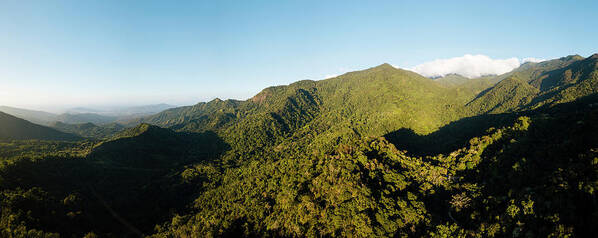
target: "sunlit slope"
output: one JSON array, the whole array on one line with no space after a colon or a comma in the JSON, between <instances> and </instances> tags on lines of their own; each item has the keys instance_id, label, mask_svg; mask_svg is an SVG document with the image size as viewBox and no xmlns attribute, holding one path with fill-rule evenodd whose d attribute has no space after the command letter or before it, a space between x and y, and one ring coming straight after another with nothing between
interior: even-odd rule
<instances>
[{"instance_id":1,"label":"sunlit slope","mask_svg":"<svg viewBox=\"0 0 598 238\"><path fill-rule=\"evenodd\" d=\"M365 70L352 72L330 79L319 81L300 81L287 86L279 86L267 88L249 100L243 101L228 100L224 101L218 99L192 106L170 109L141 121L181 131L215 131L234 146L247 147L271 146L279 143L286 138L308 138L322 144L362 136L380 136L403 127L411 128L419 133L428 133L451 121L462 117L465 113L463 107L466 101L451 88L444 87L430 79L409 71L398 69L386 64ZM471 98L476 95L471 91L464 98Z\"/></svg>"}]
</instances>

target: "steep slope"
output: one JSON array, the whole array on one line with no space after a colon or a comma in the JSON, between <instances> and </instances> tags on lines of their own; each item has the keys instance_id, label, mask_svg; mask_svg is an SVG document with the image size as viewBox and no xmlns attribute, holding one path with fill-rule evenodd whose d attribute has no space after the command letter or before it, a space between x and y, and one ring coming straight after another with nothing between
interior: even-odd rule
<instances>
[{"instance_id":1,"label":"steep slope","mask_svg":"<svg viewBox=\"0 0 598 238\"><path fill-rule=\"evenodd\" d=\"M528 104L540 91L515 76L511 76L501 81L493 87L483 92L476 98L465 106L475 114L508 112L519 108L520 106Z\"/></svg>"},{"instance_id":2,"label":"steep slope","mask_svg":"<svg viewBox=\"0 0 598 238\"><path fill-rule=\"evenodd\" d=\"M155 237L193 235L204 236L293 236L310 237L329 236L390 237L398 236L411 237L504 237L522 233L529 237L590 236L596 232L596 226L589 225L598 222L595 192L598 170L596 158L598 151L597 124L598 112L595 107L598 97L569 104L562 104L529 112L508 125L487 131L484 135L472 138L467 145L450 153L422 158L409 157L382 138L367 138L348 144L341 144L329 152L293 155L289 152L278 153L275 160L228 169L222 179L217 180L219 185L200 194L192 205L194 210L187 214L174 217L171 224L163 226Z\"/></svg>"},{"instance_id":3,"label":"steep slope","mask_svg":"<svg viewBox=\"0 0 598 238\"><path fill-rule=\"evenodd\" d=\"M192 131L197 132L209 130L216 132L240 154L251 153L277 145L280 150L295 144L310 144L317 147L349 140L363 136L380 136L403 127L411 128L418 133L429 133L449 122L460 118L464 113L462 106L466 100L457 97L453 89L444 87L429 79L412 72L394 68L386 63L366 70L352 72L330 79L319 81L301 81L285 86L278 86L265 89L249 100L243 101L228 100L224 101L217 99L207 103L200 103L193 106L170 109L139 121L171 128L180 131ZM471 90L462 92L462 98L471 98L476 94Z\"/></svg>"},{"instance_id":4,"label":"steep slope","mask_svg":"<svg viewBox=\"0 0 598 238\"><path fill-rule=\"evenodd\" d=\"M25 120L0 112L0 140L29 140L33 139L40 140L77 140L81 138L71 134L61 132L54 129L31 123Z\"/></svg>"},{"instance_id":5,"label":"steep slope","mask_svg":"<svg viewBox=\"0 0 598 238\"><path fill-rule=\"evenodd\" d=\"M482 92L474 99L467 104L467 109L471 111L472 115L484 113L498 113L517 110L525 110L537 108L547 104L551 105L573 101L576 99L598 92L598 53L585 59L580 56L570 56L538 63L527 63L509 73L495 77L501 81L491 88Z\"/></svg>"},{"instance_id":6,"label":"steep slope","mask_svg":"<svg viewBox=\"0 0 598 238\"><path fill-rule=\"evenodd\" d=\"M0 163L0 231L10 235L20 232L42 237L41 232L59 233L66 237L92 236L91 231L102 237L125 236L137 237L156 233L153 237L510 237L590 237L596 233L598 177L598 105L595 80L595 56L562 67L571 67L571 73L582 72L572 83L558 84L545 91L528 84L529 78L515 74L469 80L461 85L448 87L411 72L394 68L387 64L321 81L301 81L288 85L267 88L247 101L219 100L171 110L140 120L150 122L123 131L97 145L25 142L0 144L0 154L12 163ZM404 148L430 152L413 155ZM405 140L416 142L417 146L403 147ZM406 131L409 137L389 137ZM484 91L497 78L505 79ZM478 108L475 114L466 110Z\"/></svg>"},{"instance_id":7,"label":"steep slope","mask_svg":"<svg viewBox=\"0 0 598 238\"><path fill-rule=\"evenodd\" d=\"M225 118L232 117L236 117L236 112L242 101L230 100L223 101L219 99L215 99L209 102L202 102L192 106L187 106L168 109L154 115L129 122L129 124L136 124L142 122L153 124L165 127L169 127L182 124L188 123L192 121L202 121L200 124L204 125L209 124L207 121L213 122L213 126L207 126L205 129L219 126L229 121Z\"/></svg>"},{"instance_id":8,"label":"steep slope","mask_svg":"<svg viewBox=\"0 0 598 238\"><path fill-rule=\"evenodd\" d=\"M217 158L223 150L228 146L214 134L209 132L199 133L180 133L167 129L147 124L141 124L139 126L125 130L119 133L111 139L103 142L96 146L88 156L93 161L97 161L103 164L114 166L120 166L138 168L166 168L173 167L193 161L208 160Z\"/></svg>"},{"instance_id":9,"label":"steep slope","mask_svg":"<svg viewBox=\"0 0 598 238\"><path fill-rule=\"evenodd\" d=\"M360 71L350 72L334 78L318 81L302 81L286 86L279 86L267 88L249 100L243 101L217 99L207 103L200 103L193 106L170 109L158 114L137 121L171 128L178 131L214 131L235 149L252 154L256 148L262 149L275 146L280 149L291 148L293 143L314 146L327 146L365 136L381 136L401 128L407 128L420 135L431 133L446 124L466 116L473 116L486 113L499 113L539 107L544 104L566 102L595 92L596 56L584 59L579 56L570 56L539 63L527 63L512 72L497 76L489 76L466 80L458 76L449 76L453 78L461 78L457 85L450 85L429 79L412 72L394 68L387 64ZM545 75L553 75L564 79L549 87L529 85L539 80L548 82L550 77ZM571 81L566 78L570 73ZM559 74L555 72L571 72Z\"/></svg>"},{"instance_id":10,"label":"steep slope","mask_svg":"<svg viewBox=\"0 0 598 238\"><path fill-rule=\"evenodd\" d=\"M584 59L584 58L578 55L571 55L568 56L536 63L532 62L528 62L523 64L519 67L508 73L502 75L496 76L501 80L511 76L516 76L521 79L527 82L531 85L543 91L553 86L554 83L545 82L543 87L542 83L549 75Z\"/></svg>"},{"instance_id":11,"label":"steep slope","mask_svg":"<svg viewBox=\"0 0 598 238\"><path fill-rule=\"evenodd\" d=\"M515 72L517 74L521 76L527 77L529 84L543 91L549 90L551 88L561 85L566 82L571 82L570 77L569 79L563 74L566 69L575 65L585 59L578 55L574 55L552 60L542 62L527 66L525 65Z\"/></svg>"},{"instance_id":12,"label":"steep slope","mask_svg":"<svg viewBox=\"0 0 598 238\"><path fill-rule=\"evenodd\" d=\"M0 111L14 116L37 124L44 125L48 125L52 122L56 121L59 115L55 114L41 111L30 110L19 108L10 107L4 106L0 106Z\"/></svg>"},{"instance_id":13,"label":"steep slope","mask_svg":"<svg viewBox=\"0 0 598 238\"><path fill-rule=\"evenodd\" d=\"M540 86L542 93L529 104L526 108L535 108L547 104L552 105L560 103L569 102L581 97L593 94L598 92L598 54L595 54L583 60L578 60L562 68L550 72L541 77Z\"/></svg>"}]
</instances>

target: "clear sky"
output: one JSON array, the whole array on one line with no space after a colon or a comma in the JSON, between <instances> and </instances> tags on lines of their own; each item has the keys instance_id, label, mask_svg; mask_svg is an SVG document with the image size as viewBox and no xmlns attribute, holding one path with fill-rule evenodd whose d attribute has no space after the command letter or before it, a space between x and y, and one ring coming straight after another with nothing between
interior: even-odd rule
<instances>
[{"instance_id":1,"label":"clear sky","mask_svg":"<svg viewBox=\"0 0 598 238\"><path fill-rule=\"evenodd\" d=\"M598 1L204 1L38 1L0 0L0 105L45 109L76 106L113 105L133 105L159 103L182 105L218 98L247 99L267 86L285 84L304 79L319 79L349 71L367 68L386 62L396 66L408 68L433 60L463 56L467 54L482 55L497 59L534 57L548 59L574 54L585 56L598 52Z\"/></svg>"}]
</instances>

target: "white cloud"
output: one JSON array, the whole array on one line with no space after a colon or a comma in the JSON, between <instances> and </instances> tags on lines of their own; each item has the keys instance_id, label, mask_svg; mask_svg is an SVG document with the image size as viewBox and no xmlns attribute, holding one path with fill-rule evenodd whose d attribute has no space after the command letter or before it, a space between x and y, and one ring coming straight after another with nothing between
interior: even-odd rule
<instances>
[{"instance_id":1,"label":"white cloud","mask_svg":"<svg viewBox=\"0 0 598 238\"><path fill-rule=\"evenodd\" d=\"M466 77L471 78L479 77L485 75L497 74L495 75L506 73L520 66L522 62L518 58L494 59L484 55L473 55L467 54L461 57L457 57L446 59L439 59L418 65L410 69L411 70L427 77L441 77L450 74L459 74ZM542 61L541 59L531 58L525 58L523 62L533 62Z\"/></svg>"},{"instance_id":2,"label":"white cloud","mask_svg":"<svg viewBox=\"0 0 598 238\"><path fill-rule=\"evenodd\" d=\"M522 59L522 63L521 61L522 64L528 62L532 62L536 63L544 61L546 61L545 59L530 57Z\"/></svg>"}]
</instances>

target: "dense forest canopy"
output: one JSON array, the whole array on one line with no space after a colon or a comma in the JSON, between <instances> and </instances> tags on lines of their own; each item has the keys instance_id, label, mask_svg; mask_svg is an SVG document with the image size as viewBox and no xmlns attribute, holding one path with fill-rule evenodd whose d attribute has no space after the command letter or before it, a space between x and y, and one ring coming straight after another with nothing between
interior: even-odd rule
<instances>
[{"instance_id":1,"label":"dense forest canopy","mask_svg":"<svg viewBox=\"0 0 598 238\"><path fill-rule=\"evenodd\" d=\"M597 54L587 58L571 56L538 63L527 63L509 73L470 79L455 74L434 80L387 64L321 81L304 80L288 85L267 88L246 101L216 99L191 106L168 109L156 114L120 124L80 124L54 123L50 129L0 112L0 237L217 237L221 236L270 237L387 237L391 236L468 237L538 237L591 236L597 232L598 212L598 58Z\"/></svg>"}]
</instances>

